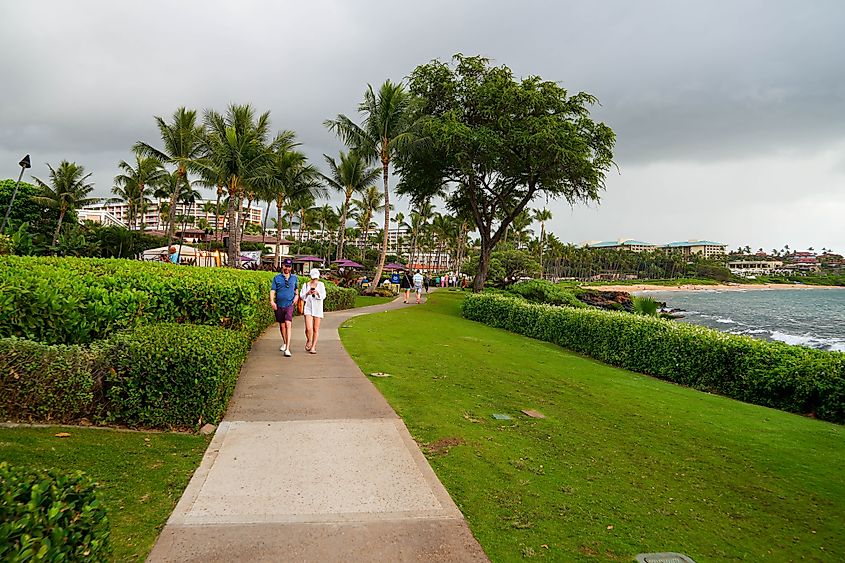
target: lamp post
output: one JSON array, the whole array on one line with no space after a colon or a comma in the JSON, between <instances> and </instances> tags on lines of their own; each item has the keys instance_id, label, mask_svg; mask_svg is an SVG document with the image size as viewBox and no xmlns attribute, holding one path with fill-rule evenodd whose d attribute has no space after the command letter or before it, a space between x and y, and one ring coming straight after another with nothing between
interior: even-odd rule
<instances>
[{"instance_id":1,"label":"lamp post","mask_svg":"<svg viewBox=\"0 0 845 563\"><path fill-rule=\"evenodd\" d=\"M13 192L12 196L3 220L2 226L0 226L0 234L4 233L11 210L13 204L25 169L31 168L30 154L28 154L18 163L21 167L21 171Z\"/></svg>"}]
</instances>

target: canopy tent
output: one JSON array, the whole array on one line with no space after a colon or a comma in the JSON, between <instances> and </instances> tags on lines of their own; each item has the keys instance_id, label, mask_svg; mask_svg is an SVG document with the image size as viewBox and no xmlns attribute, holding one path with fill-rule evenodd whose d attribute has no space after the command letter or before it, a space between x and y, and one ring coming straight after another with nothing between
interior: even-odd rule
<instances>
[{"instance_id":1,"label":"canopy tent","mask_svg":"<svg viewBox=\"0 0 845 563\"><path fill-rule=\"evenodd\" d=\"M408 269L404 265L397 263L389 263L384 266L385 271L386 270L404 270Z\"/></svg>"},{"instance_id":2,"label":"canopy tent","mask_svg":"<svg viewBox=\"0 0 845 563\"><path fill-rule=\"evenodd\" d=\"M300 263L304 263L308 262L315 263L323 263L324 260L322 258L314 256L302 256L300 257L294 258L293 262Z\"/></svg>"},{"instance_id":3,"label":"canopy tent","mask_svg":"<svg viewBox=\"0 0 845 563\"><path fill-rule=\"evenodd\" d=\"M184 262L188 260L197 265L206 266L217 266L219 253L201 250L185 244L174 243L180 258L180 263ZM163 259L169 259L169 246L163 246L146 250L142 253L142 259L146 261L158 261Z\"/></svg>"}]
</instances>

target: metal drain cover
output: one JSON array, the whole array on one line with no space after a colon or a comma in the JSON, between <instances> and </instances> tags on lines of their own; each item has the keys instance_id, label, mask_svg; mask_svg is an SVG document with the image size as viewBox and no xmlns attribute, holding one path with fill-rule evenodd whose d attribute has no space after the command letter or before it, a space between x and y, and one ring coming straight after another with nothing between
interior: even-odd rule
<instances>
[{"instance_id":1,"label":"metal drain cover","mask_svg":"<svg viewBox=\"0 0 845 563\"><path fill-rule=\"evenodd\" d=\"M663 553L656 553L638 554L636 557L637 562L642 563L695 563L694 560L687 556L682 554L671 552L665 552Z\"/></svg>"}]
</instances>

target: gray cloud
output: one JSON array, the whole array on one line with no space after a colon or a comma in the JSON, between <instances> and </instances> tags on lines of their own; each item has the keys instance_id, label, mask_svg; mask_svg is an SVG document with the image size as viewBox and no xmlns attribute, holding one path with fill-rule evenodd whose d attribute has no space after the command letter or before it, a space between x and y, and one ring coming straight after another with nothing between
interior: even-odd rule
<instances>
[{"instance_id":1,"label":"gray cloud","mask_svg":"<svg viewBox=\"0 0 845 563\"><path fill-rule=\"evenodd\" d=\"M589 91L601 99L594 113L618 132L616 159L623 174L611 177L601 207L571 211L556 203L558 235L573 241L626 235L638 238L728 238L771 247L781 236L782 226L755 224L752 232L723 207L726 201L739 208L758 209L764 192L770 217L790 208L806 209L809 196L827 197L832 209L841 204L842 153L817 163L815 154L845 146L845 79L839 59L845 43L840 31L845 7L833 0L802 3L784 1L692 2L666 1L582 3L569 2L439 1L404 5L382 1L285 3L263 2L147 2L131 4L91 0L72 2L34 0L4 5L0 26L0 177L16 177L19 157L32 152L35 175L46 175L44 164L71 158L93 172L99 194L107 194L119 160L131 158L130 147L137 140L157 141L152 115L168 116L179 106L222 109L230 102L253 104L258 111L270 110L275 128L295 130L310 158L321 163L320 153L335 154L342 146L320 124L339 113L353 114L367 84L404 78L416 65L457 53L482 54L511 67L518 76L533 74L559 81L571 91ZM676 206L707 221L685 234L691 220L677 222L665 213L659 223L647 219L655 203ZM831 243L845 248L844 229L809 219L791 218L790 223L806 230L809 244L814 232L830 233ZM775 162L808 172L814 183L800 186L766 175ZM703 189L712 195L689 209L679 203L693 201ZM673 183L658 182L648 171L664 171Z\"/></svg>"}]
</instances>

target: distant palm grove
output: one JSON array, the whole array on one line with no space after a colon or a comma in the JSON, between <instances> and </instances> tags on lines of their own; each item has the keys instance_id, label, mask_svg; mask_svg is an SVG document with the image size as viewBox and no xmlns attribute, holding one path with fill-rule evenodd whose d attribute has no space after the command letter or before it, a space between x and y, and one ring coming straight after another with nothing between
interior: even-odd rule
<instances>
[{"instance_id":1,"label":"distant palm grove","mask_svg":"<svg viewBox=\"0 0 845 563\"><path fill-rule=\"evenodd\" d=\"M456 55L449 64L437 61L415 68L406 84L386 81L377 89L368 86L358 107L358 119L341 114L325 120L324 126L346 144L346 151L324 156L320 164L309 162L292 130L273 130L269 112L258 113L251 105L232 104L224 111L177 108L169 118L154 117L161 138L135 142L130 159L119 162L110 198L91 197L94 186L82 165L64 160L45 179L33 177L35 184L22 183L0 251L16 253L131 257L148 247L172 243L187 226L214 234L213 244L220 249L225 238L228 265L238 266L244 234L261 234L263 243L275 243L274 262L278 266L283 231L299 230L292 250L332 259L350 258L362 262L379 280L388 257L390 229L398 233L390 260L415 265L423 254L438 256L433 268L470 274L478 291L487 283L503 285L525 276L587 279L598 275L665 278L707 273L700 262L667 252L635 253L577 247L564 243L545 229L553 214L546 208L532 209L533 201L562 198L570 204L597 201L612 160L615 135L608 126L590 120L589 108L597 99L585 93L570 95L559 84L532 77L516 80L507 66L494 67L485 58ZM124 203L128 211L127 229L78 223L76 211L85 205L112 202ZM146 234L143 217L156 199L165 230L161 238ZM201 198L200 187L214 194L202 210L217 219L212 223L189 212ZM263 206L261 225L245 220L244 210L256 204ZM0 182L0 203L7 208L14 181ZM406 198L412 206L408 214L394 212L393 195ZM334 208L326 199L339 195L342 204ZM265 249L265 244L252 244L250 248ZM348 244L363 239L363 246Z\"/></svg>"}]
</instances>

